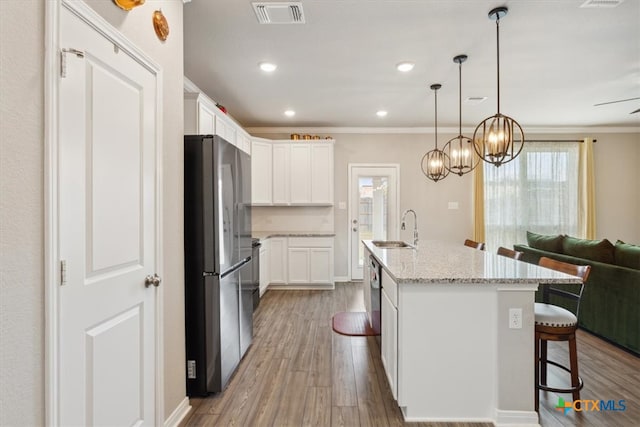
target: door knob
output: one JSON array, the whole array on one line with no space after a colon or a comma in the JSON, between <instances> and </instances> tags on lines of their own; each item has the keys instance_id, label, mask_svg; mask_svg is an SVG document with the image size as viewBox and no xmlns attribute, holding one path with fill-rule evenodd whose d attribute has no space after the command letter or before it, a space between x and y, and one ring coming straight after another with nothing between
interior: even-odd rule
<instances>
[{"instance_id":1,"label":"door knob","mask_svg":"<svg viewBox=\"0 0 640 427\"><path fill-rule=\"evenodd\" d=\"M147 288L153 285L153 286L157 287L159 286L161 282L161 278L156 274L152 275L147 275L145 278L145 287Z\"/></svg>"},{"instance_id":2,"label":"door knob","mask_svg":"<svg viewBox=\"0 0 640 427\"><path fill-rule=\"evenodd\" d=\"M353 232L357 232L359 230L355 227L352 228Z\"/></svg>"}]
</instances>

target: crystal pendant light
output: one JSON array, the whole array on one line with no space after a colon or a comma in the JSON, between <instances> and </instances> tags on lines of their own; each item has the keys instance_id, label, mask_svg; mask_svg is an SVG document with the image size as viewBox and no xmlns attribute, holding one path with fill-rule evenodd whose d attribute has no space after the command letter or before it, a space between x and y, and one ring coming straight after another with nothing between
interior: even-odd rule
<instances>
[{"instance_id":1,"label":"crystal pendant light","mask_svg":"<svg viewBox=\"0 0 640 427\"><path fill-rule=\"evenodd\" d=\"M422 171L427 177L435 182L445 178L449 174L449 170L446 167L449 161L447 154L443 151L438 149L437 140L437 91L441 88L441 84L434 84L429 87L434 90L435 100L435 148L424 155L421 163Z\"/></svg>"},{"instance_id":2,"label":"crystal pendant light","mask_svg":"<svg viewBox=\"0 0 640 427\"><path fill-rule=\"evenodd\" d=\"M476 128L473 137L475 151L484 161L493 164L497 167L512 160L518 156L522 150L524 143L524 134L520 125L512 118L500 113L500 73L499 50L499 24L500 18L504 17L508 11L508 7L498 7L493 9L489 13L489 18L496 21L497 45L497 114L486 119L479 124Z\"/></svg>"},{"instance_id":3,"label":"crystal pendant light","mask_svg":"<svg viewBox=\"0 0 640 427\"><path fill-rule=\"evenodd\" d=\"M471 139L462 135L462 89L461 64L467 60L467 55L459 55L453 58L453 61L459 65L459 134L455 137L447 142L442 150L449 156L449 162L445 165L449 172L454 173L460 176L472 171L478 164L480 160L475 151Z\"/></svg>"}]
</instances>

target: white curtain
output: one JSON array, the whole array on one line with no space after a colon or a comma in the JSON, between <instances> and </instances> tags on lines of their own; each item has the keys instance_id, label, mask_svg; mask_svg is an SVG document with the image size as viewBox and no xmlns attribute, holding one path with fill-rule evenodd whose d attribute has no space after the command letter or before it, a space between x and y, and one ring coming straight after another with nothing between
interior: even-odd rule
<instances>
[{"instance_id":1,"label":"white curtain","mask_svg":"<svg viewBox=\"0 0 640 427\"><path fill-rule=\"evenodd\" d=\"M511 248L514 243L526 243L526 230L542 234L561 234L578 235L578 199L579 189L578 182L579 142L528 142L518 157L512 161L499 167L484 163L484 197L486 242L487 250L494 251L500 246Z\"/></svg>"}]
</instances>

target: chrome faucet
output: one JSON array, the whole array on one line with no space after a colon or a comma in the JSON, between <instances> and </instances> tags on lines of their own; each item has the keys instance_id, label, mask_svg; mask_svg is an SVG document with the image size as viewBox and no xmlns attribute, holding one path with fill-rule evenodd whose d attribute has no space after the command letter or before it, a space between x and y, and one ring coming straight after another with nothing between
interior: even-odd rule
<instances>
[{"instance_id":1,"label":"chrome faucet","mask_svg":"<svg viewBox=\"0 0 640 427\"><path fill-rule=\"evenodd\" d=\"M405 218L408 213L412 213L414 217L414 228L413 233L414 243L413 241L414 246L418 246L418 235L417 216L415 211L411 209L406 209L408 210L405 210L402 216L401 225L401 230L405 230L406 228L406 223Z\"/></svg>"}]
</instances>

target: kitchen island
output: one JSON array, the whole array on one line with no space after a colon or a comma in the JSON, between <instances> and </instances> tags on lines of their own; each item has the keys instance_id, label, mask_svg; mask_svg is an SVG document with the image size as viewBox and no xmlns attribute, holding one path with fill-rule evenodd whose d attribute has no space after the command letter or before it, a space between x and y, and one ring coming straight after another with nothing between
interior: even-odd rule
<instances>
[{"instance_id":1,"label":"kitchen island","mask_svg":"<svg viewBox=\"0 0 640 427\"><path fill-rule=\"evenodd\" d=\"M365 240L365 255L373 257L382 268L380 274L381 298L381 356L391 388L406 421L455 422L492 422L497 425L538 425L538 416L534 409L534 294L540 283L580 283L578 278L458 244L432 241L421 242L417 248L381 248Z\"/></svg>"}]
</instances>

